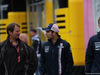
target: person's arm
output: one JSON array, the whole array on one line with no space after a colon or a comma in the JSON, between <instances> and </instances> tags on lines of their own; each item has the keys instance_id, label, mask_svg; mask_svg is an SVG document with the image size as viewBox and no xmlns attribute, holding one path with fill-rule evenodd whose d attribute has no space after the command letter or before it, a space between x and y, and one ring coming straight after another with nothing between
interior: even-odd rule
<instances>
[{"instance_id":1,"label":"person's arm","mask_svg":"<svg viewBox=\"0 0 100 75\"><path fill-rule=\"evenodd\" d=\"M65 51L65 63L66 65L65 70L63 75L70 75L71 70L73 66L73 60L72 53L70 48L70 44L68 43L65 49L66 53Z\"/></svg>"},{"instance_id":2,"label":"person's arm","mask_svg":"<svg viewBox=\"0 0 100 75\"><path fill-rule=\"evenodd\" d=\"M44 48L43 46L41 52L40 65L40 75L45 75L46 74L46 70L45 67L46 63L45 56Z\"/></svg>"},{"instance_id":3,"label":"person's arm","mask_svg":"<svg viewBox=\"0 0 100 75\"><path fill-rule=\"evenodd\" d=\"M33 40L33 44L32 45L35 50L37 50L38 44L38 40Z\"/></svg>"},{"instance_id":4,"label":"person's arm","mask_svg":"<svg viewBox=\"0 0 100 75\"><path fill-rule=\"evenodd\" d=\"M2 70L1 72L2 67L1 69L2 64L2 60L1 51L1 44L0 47L0 75L2 75Z\"/></svg>"},{"instance_id":5,"label":"person's arm","mask_svg":"<svg viewBox=\"0 0 100 75\"><path fill-rule=\"evenodd\" d=\"M33 48L29 47L29 61L28 72L27 70L28 75L33 75L33 74L36 70L38 65L38 61L35 50Z\"/></svg>"},{"instance_id":6,"label":"person's arm","mask_svg":"<svg viewBox=\"0 0 100 75\"><path fill-rule=\"evenodd\" d=\"M93 43L90 37L90 40L89 40L86 52L85 63L85 73L91 73L92 66L93 60L93 55L94 57L93 52Z\"/></svg>"},{"instance_id":7,"label":"person's arm","mask_svg":"<svg viewBox=\"0 0 100 75\"><path fill-rule=\"evenodd\" d=\"M0 66L1 68L2 59L1 48L1 42L0 44Z\"/></svg>"},{"instance_id":8,"label":"person's arm","mask_svg":"<svg viewBox=\"0 0 100 75\"><path fill-rule=\"evenodd\" d=\"M4 45L4 41L3 43L0 43L0 75L4 75L6 73L4 72L5 70L3 62L4 52L5 49L4 48L1 53L1 50Z\"/></svg>"}]
</instances>

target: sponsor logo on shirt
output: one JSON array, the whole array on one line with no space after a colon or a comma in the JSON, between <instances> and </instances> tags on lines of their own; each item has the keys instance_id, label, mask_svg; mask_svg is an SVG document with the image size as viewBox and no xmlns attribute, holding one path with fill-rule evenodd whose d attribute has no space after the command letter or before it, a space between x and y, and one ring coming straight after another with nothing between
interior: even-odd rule
<instances>
[{"instance_id":1,"label":"sponsor logo on shirt","mask_svg":"<svg viewBox=\"0 0 100 75\"><path fill-rule=\"evenodd\" d=\"M60 49L64 48L63 43L60 43L60 46L58 46L59 49L62 48Z\"/></svg>"},{"instance_id":2,"label":"sponsor logo on shirt","mask_svg":"<svg viewBox=\"0 0 100 75\"><path fill-rule=\"evenodd\" d=\"M45 46L45 53L48 53L49 51L50 46L49 48L49 46Z\"/></svg>"},{"instance_id":3,"label":"sponsor logo on shirt","mask_svg":"<svg viewBox=\"0 0 100 75\"><path fill-rule=\"evenodd\" d=\"M100 42L95 42L95 50L100 50Z\"/></svg>"}]
</instances>

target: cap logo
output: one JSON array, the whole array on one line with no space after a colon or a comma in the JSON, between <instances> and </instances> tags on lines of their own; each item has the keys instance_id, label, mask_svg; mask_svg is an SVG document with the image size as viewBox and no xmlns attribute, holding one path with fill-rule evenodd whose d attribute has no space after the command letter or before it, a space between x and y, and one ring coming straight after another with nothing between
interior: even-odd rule
<instances>
[{"instance_id":1,"label":"cap logo","mask_svg":"<svg viewBox=\"0 0 100 75\"><path fill-rule=\"evenodd\" d=\"M57 32L58 34L59 30L59 29L57 25L55 23L51 28L51 30Z\"/></svg>"},{"instance_id":2,"label":"cap logo","mask_svg":"<svg viewBox=\"0 0 100 75\"><path fill-rule=\"evenodd\" d=\"M55 24L49 24L46 28L42 28L43 30L47 30L50 31L51 30L58 33L59 31L59 29L57 25Z\"/></svg>"}]
</instances>

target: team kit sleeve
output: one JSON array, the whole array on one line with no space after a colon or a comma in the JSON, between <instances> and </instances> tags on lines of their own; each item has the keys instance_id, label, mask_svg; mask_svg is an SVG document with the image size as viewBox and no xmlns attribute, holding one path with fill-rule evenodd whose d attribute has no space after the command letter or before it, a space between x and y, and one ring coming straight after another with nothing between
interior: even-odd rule
<instances>
[{"instance_id":1,"label":"team kit sleeve","mask_svg":"<svg viewBox=\"0 0 100 75\"><path fill-rule=\"evenodd\" d=\"M1 71L2 60L1 51L1 44L0 47L0 75L2 74Z\"/></svg>"},{"instance_id":2,"label":"team kit sleeve","mask_svg":"<svg viewBox=\"0 0 100 75\"><path fill-rule=\"evenodd\" d=\"M86 50L85 63L85 73L91 73L92 66L93 60L93 43L91 37L88 43L87 49Z\"/></svg>"},{"instance_id":3,"label":"team kit sleeve","mask_svg":"<svg viewBox=\"0 0 100 75\"><path fill-rule=\"evenodd\" d=\"M66 62L66 68L65 66L66 70L64 71L64 75L70 75L70 73L72 69L73 65L73 59L71 50L69 42L65 48L66 52L65 59L66 59L65 64Z\"/></svg>"},{"instance_id":4,"label":"team kit sleeve","mask_svg":"<svg viewBox=\"0 0 100 75\"><path fill-rule=\"evenodd\" d=\"M45 57L44 46L42 46L41 54L40 63L40 75L45 75L46 74L45 63L46 65L45 61L46 63Z\"/></svg>"}]
</instances>

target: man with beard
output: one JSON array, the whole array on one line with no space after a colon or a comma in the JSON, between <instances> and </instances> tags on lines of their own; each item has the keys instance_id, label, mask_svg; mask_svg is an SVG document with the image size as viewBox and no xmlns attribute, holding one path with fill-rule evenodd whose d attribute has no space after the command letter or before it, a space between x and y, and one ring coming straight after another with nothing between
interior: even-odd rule
<instances>
[{"instance_id":1,"label":"man with beard","mask_svg":"<svg viewBox=\"0 0 100 75\"><path fill-rule=\"evenodd\" d=\"M58 26L55 24L50 24L45 28L42 29L46 31L46 35L48 39L48 42L45 42L42 47L41 53L41 57L40 61L41 65L40 70L41 75L70 75L70 72L73 66L73 61L72 54L70 46L70 44L64 40L60 38L60 35L58 34L59 30Z\"/></svg>"}]
</instances>

